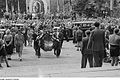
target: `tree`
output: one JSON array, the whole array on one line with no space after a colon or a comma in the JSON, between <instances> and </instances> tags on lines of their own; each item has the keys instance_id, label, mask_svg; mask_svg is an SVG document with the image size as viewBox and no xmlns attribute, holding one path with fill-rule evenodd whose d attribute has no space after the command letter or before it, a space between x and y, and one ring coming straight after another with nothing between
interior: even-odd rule
<instances>
[{"instance_id":1,"label":"tree","mask_svg":"<svg viewBox=\"0 0 120 81\"><path fill-rule=\"evenodd\" d=\"M76 4L74 5L73 6L73 10L80 15L82 15L83 12L84 14L85 7L87 4L89 0L76 0Z\"/></svg>"},{"instance_id":2,"label":"tree","mask_svg":"<svg viewBox=\"0 0 120 81\"><path fill-rule=\"evenodd\" d=\"M114 0L113 5L115 7L119 6L118 5L117 0Z\"/></svg>"}]
</instances>

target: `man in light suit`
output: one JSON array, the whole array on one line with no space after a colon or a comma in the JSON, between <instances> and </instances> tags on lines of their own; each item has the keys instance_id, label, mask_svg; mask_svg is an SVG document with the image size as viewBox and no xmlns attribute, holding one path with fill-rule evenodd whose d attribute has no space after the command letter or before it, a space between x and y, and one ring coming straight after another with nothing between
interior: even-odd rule
<instances>
[{"instance_id":1,"label":"man in light suit","mask_svg":"<svg viewBox=\"0 0 120 81\"><path fill-rule=\"evenodd\" d=\"M100 24L100 23L97 22L93 25L95 25L95 29L92 31L88 44L88 49L92 49L94 61L94 67L102 67L103 62L102 64L102 62L104 57L105 51L105 31L104 30L99 28Z\"/></svg>"}]
</instances>

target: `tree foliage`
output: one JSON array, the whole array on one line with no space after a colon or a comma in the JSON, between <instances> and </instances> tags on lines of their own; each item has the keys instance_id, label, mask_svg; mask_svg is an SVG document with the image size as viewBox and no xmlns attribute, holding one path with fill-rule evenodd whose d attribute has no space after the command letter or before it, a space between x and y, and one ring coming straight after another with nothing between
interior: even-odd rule
<instances>
[{"instance_id":1,"label":"tree foliage","mask_svg":"<svg viewBox=\"0 0 120 81\"><path fill-rule=\"evenodd\" d=\"M83 13L85 9L85 7L89 0L77 0L75 5L73 6L73 10L79 14Z\"/></svg>"},{"instance_id":2,"label":"tree foliage","mask_svg":"<svg viewBox=\"0 0 120 81\"><path fill-rule=\"evenodd\" d=\"M89 0L77 0L75 6L74 4L74 9L73 10L80 15L82 14L80 13L84 14L83 13L87 16L91 16L96 14L100 14L101 11L100 11L103 6L104 3L105 5L105 3L110 1L108 0L94 0L94 2L90 4ZM93 3L94 3L94 4L93 5Z\"/></svg>"}]
</instances>

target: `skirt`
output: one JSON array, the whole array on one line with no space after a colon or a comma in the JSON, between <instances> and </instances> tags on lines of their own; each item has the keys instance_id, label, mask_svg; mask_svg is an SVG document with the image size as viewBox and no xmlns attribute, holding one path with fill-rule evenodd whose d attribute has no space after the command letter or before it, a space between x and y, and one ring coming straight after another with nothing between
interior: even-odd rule
<instances>
[{"instance_id":1,"label":"skirt","mask_svg":"<svg viewBox=\"0 0 120 81\"><path fill-rule=\"evenodd\" d=\"M0 49L0 56L6 56L7 55L7 51L6 53L5 47L2 47L1 51Z\"/></svg>"},{"instance_id":2,"label":"skirt","mask_svg":"<svg viewBox=\"0 0 120 81\"><path fill-rule=\"evenodd\" d=\"M115 45L110 45L110 56L113 57L118 57L119 55L119 46Z\"/></svg>"},{"instance_id":3,"label":"skirt","mask_svg":"<svg viewBox=\"0 0 120 81\"><path fill-rule=\"evenodd\" d=\"M5 48L8 56L9 55L13 54L13 45L12 44L8 46L5 46ZM10 41L6 41L6 42L8 45Z\"/></svg>"}]
</instances>

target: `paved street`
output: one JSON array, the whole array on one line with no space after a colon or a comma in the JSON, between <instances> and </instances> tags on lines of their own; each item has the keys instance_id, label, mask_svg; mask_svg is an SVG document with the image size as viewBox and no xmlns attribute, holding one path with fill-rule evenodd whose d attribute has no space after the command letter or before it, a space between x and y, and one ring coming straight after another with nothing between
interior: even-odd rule
<instances>
[{"instance_id":1,"label":"paved street","mask_svg":"<svg viewBox=\"0 0 120 81\"><path fill-rule=\"evenodd\" d=\"M81 56L80 52L76 51L76 49L72 43L73 42L64 42L64 43L62 51L60 58L55 58L57 57L53 54L53 50L52 52L46 52L42 51L42 55L40 59L39 59L35 56L34 51L32 47L25 47L23 53L23 60L21 63L18 59L18 58L17 54L16 54L12 56L12 60L10 61L9 62L11 66L11 68L7 68L5 64L3 64L4 68L1 68L0 71L0 77L115 77L113 76L118 77L120 76L120 68L118 67L111 67L110 64L104 64L103 68L97 68L91 69L88 67L85 69L80 69L80 64Z\"/></svg>"}]
</instances>

